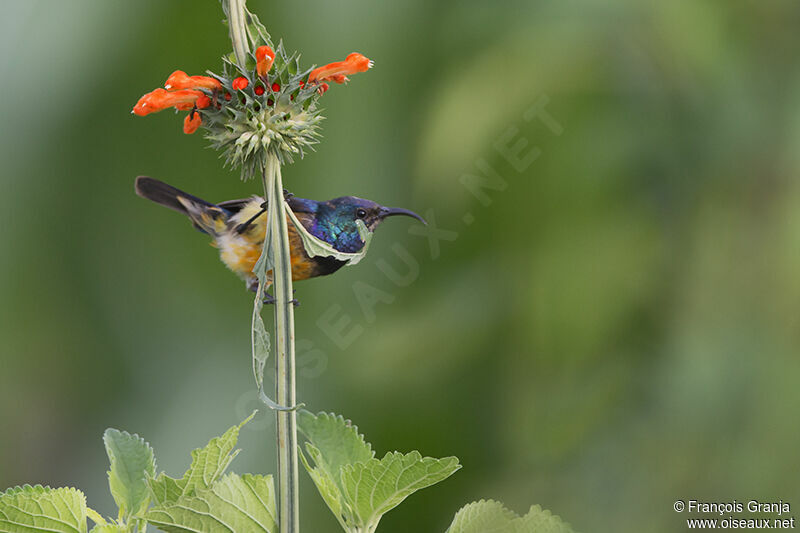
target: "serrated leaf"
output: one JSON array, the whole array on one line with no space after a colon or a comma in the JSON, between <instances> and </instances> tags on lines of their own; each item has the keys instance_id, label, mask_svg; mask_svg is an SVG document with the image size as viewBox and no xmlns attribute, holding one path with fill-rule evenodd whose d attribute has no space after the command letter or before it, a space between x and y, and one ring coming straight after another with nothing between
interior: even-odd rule
<instances>
[{"instance_id":1,"label":"serrated leaf","mask_svg":"<svg viewBox=\"0 0 800 533\"><path fill-rule=\"evenodd\" d=\"M277 532L275 497L272 477L246 474L241 477L235 474L228 474L215 483L211 489L197 489L193 495L185 495L172 504L151 508L145 517L148 522L167 532L239 533L262 532L272 533Z\"/></svg>"},{"instance_id":2,"label":"serrated leaf","mask_svg":"<svg viewBox=\"0 0 800 533\"><path fill-rule=\"evenodd\" d=\"M358 433L358 427L341 416L322 412L316 415L304 410L300 410L297 417L298 429L318 452L314 453L308 450L317 465L325 470L338 483L340 479L340 471L343 466L349 464L362 463L374 458L375 454L370 444L366 442L363 435Z\"/></svg>"},{"instance_id":3,"label":"serrated leaf","mask_svg":"<svg viewBox=\"0 0 800 533\"><path fill-rule=\"evenodd\" d=\"M305 447L311 462L301 453L301 459L324 500L345 531L354 532L373 531L384 514L398 505L413 492L443 480L460 468L457 458L451 457L442 459L424 458L417 452L406 454L391 452L379 460L375 458L371 447L358 432L357 428L340 416L323 413L316 415L301 410L298 414L298 427L308 440Z\"/></svg>"},{"instance_id":4,"label":"serrated leaf","mask_svg":"<svg viewBox=\"0 0 800 533\"><path fill-rule=\"evenodd\" d=\"M196 490L210 488L223 474L233 459L238 455L239 451L234 449L238 440L240 429L256 415L254 411L250 416L241 423L228 429L222 436L211 439L204 448L196 449L191 452L192 460L189 468L181 479L172 478L162 472L155 478L148 476L147 481L154 505L164 505L176 501L182 497L194 494Z\"/></svg>"},{"instance_id":5,"label":"serrated leaf","mask_svg":"<svg viewBox=\"0 0 800 533\"><path fill-rule=\"evenodd\" d=\"M358 427L342 416L331 413L320 413L316 415L304 410L297 412L297 427L310 443L322 452L325 465L332 472L338 472L342 465L365 462L375 457L375 453L372 449L372 445L365 440L363 435L358 432Z\"/></svg>"},{"instance_id":6,"label":"serrated leaf","mask_svg":"<svg viewBox=\"0 0 800 533\"><path fill-rule=\"evenodd\" d=\"M365 463L358 463L344 466L341 475L345 498L353 508L357 526L364 527L376 526L382 515L398 505L414 492L442 481L461 468L456 457L438 459L427 457L423 458L419 452L415 451L406 454L395 452L387 453L381 460L371 459Z\"/></svg>"},{"instance_id":7,"label":"serrated leaf","mask_svg":"<svg viewBox=\"0 0 800 533\"><path fill-rule=\"evenodd\" d=\"M368 461L374 457L374 452L355 426L341 416L325 413L313 414L302 409L298 414L298 429L308 440L306 450L314 464L310 465L304 454L300 453L300 458L326 504L344 529L349 530L348 522L352 522L351 508L344 500L341 482L341 470L344 465Z\"/></svg>"},{"instance_id":8,"label":"serrated leaf","mask_svg":"<svg viewBox=\"0 0 800 533\"><path fill-rule=\"evenodd\" d=\"M0 495L0 530L4 533L24 533L45 532L68 533L87 533L86 502L84 494L75 488L64 488L52 489L48 487L26 485L10 489Z\"/></svg>"},{"instance_id":9,"label":"serrated leaf","mask_svg":"<svg viewBox=\"0 0 800 533\"><path fill-rule=\"evenodd\" d=\"M39 495L52 490L54 490L49 487L43 487L42 485L38 485L32 486L28 484L21 486L17 486L9 488L4 492L0 492L0 498L14 495L22 493L34 495Z\"/></svg>"},{"instance_id":10,"label":"serrated leaf","mask_svg":"<svg viewBox=\"0 0 800 533\"><path fill-rule=\"evenodd\" d=\"M478 533L491 532L504 533L514 531L511 522L519 516L514 512L508 509L500 502L480 500L466 505L457 512L452 523L446 533Z\"/></svg>"},{"instance_id":11,"label":"serrated leaf","mask_svg":"<svg viewBox=\"0 0 800 533\"><path fill-rule=\"evenodd\" d=\"M517 523L518 527L515 531L519 533L575 533L570 525L562 520L559 516L552 514L549 510L544 510L538 505L533 505L525 516L521 517Z\"/></svg>"},{"instance_id":12,"label":"serrated leaf","mask_svg":"<svg viewBox=\"0 0 800 533\"><path fill-rule=\"evenodd\" d=\"M153 449L141 438L137 435L132 435L126 432L110 428L104 432L103 440L110 463L110 469L108 473L110 491L119 509L119 517L127 519L141 512L147 507L149 500L149 494L145 477L155 475L155 459Z\"/></svg>"},{"instance_id":13,"label":"serrated leaf","mask_svg":"<svg viewBox=\"0 0 800 533\"><path fill-rule=\"evenodd\" d=\"M505 507L502 503L491 500L480 500L466 505L457 512L452 523L446 533L574 533L571 527L558 517L536 505L532 506L527 514L523 518Z\"/></svg>"}]
</instances>

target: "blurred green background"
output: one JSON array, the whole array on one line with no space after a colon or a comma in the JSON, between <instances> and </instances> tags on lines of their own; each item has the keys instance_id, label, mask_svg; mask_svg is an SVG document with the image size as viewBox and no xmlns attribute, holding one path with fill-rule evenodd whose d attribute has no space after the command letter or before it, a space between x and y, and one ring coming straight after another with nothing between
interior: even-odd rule
<instances>
[{"instance_id":1,"label":"blurred green background","mask_svg":"<svg viewBox=\"0 0 800 533\"><path fill-rule=\"evenodd\" d=\"M376 60L376 68L325 94L324 140L315 153L285 169L284 182L299 196L321 199L352 194L434 215L437 238L432 243L405 219L393 219L380 228L365 262L329 277L298 283L299 396L311 409L339 412L358 424L379 452L418 449L427 456L458 455L465 467L448 481L415 495L381 522L382 532L443 531L460 505L479 498L498 498L520 513L537 502L584 531L680 531L686 527L672 509L674 499L782 499L800 507L800 429L800 182L800 4L793 1L477 1L249 1L273 34L311 63L324 64L357 50ZM134 196L132 179L140 173L156 177L216 202L259 191L225 169L201 137L181 134L181 118L167 112L141 119L128 114L135 101L179 68L193 74L218 68L229 44L218 1L95 0L3 2L0 72L6 88L0 106L0 228L0 488L26 482L79 486L101 513L112 513L101 434L109 425L139 433L155 447L159 468L177 476L188 464L190 452L256 408L249 356L250 295L185 219ZM244 431L234 471L275 472L272 416L263 414ZM303 472L302 521L304 531L336 531L338 527ZM465 185L485 162L506 186L475 197ZM349 342L338 342L318 324L346 316ZM381 291L372 313L355 296L363 289ZM387 264L411 280L401 288L384 273Z\"/></svg>"}]
</instances>

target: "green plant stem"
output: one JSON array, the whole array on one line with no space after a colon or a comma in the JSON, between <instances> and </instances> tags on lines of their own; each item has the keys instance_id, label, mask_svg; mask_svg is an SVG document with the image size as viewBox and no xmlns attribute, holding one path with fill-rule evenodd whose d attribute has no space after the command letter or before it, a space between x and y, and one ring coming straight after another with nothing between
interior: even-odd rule
<instances>
[{"instance_id":1,"label":"green plant stem","mask_svg":"<svg viewBox=\"0 0 800 533\"><path fill-rule=\"evenodd\" d=\"M276 401L280 406L294 407L296 403L295 372L295 360L294 307L292 300L291 262L280 163L276 155L270 154L267 158L262 177L264 192L268 207L268 223L267 234L271 242L265 242L265 253L268 245L272 256L272 271L275 318L276 383ZM299 533L299 503L296 411L276 410L277 425L278 477L278 519L281 533ZM247 40L245 0L224 0L227 10L231 41L239 68L245 69L249 44ZM260 285L256 298L263 297L264 287ZM264 269L267 262L263 260ZM260 307L256 305L256 313Z\"/></svg>"},{"instance_id":2,"label":"green plant stem","mask_svg":"<svg viewBox=\"0 0 800 533\"><path fill-rule=\"evenodd\" d=\"M262 180L267 198L270 245L273 260L272 271L275 319L276 381L276 401L279 405L293 407L296 403L295 375L294 314L290 251L280 163L276 155L269 154ZM278 469L279 497L278 502L280 533L295 533L299 531L297 430L295 410L276 410L277 423Z\"/></svg>"},{"instance_id":3,"label":"green plant stem","mask_svg":"<svg viewBox=\"0 0 800 533\"><path fill-rule=\"evenodd\" d=\"M246 28L245 0L227 0L228 6L227 12L230 35L237 64L243 69L246 68L248 46Z\"/></svg>"}]
</instances>

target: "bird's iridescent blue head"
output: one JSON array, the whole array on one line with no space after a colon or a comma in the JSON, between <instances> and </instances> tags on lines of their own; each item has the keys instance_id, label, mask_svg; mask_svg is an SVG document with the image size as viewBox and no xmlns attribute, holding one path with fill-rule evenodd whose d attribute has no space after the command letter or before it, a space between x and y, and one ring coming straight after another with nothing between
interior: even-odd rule
<instances>
[{"instance_id":1,"label":"bird's iridescent blue head","mask_svg":"<svg viewBox=\"0 0 800 533\"><path fill-rule=\"evenodd\" d=\"M329 243L340 252L353 253L360 251L364 244L359 233L357 222L361 219L369 231L373 231L387 217L400 215L409 216L426 223L421 216L409 210L400 208L388 208L371 201L351 196L347 196L333 199L327 202L317 202L314 211L315 217L314 226L309 230L315 236Z\"/></svg>"}]
</instances>

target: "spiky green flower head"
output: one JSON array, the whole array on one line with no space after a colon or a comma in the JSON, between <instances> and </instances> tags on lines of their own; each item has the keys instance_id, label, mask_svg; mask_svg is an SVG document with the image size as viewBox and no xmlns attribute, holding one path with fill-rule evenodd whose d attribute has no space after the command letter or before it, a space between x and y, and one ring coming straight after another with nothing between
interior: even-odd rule
<instances>
[{"instance_id":1,"label":"spiky green flower head","mask_svg":"<svg viewBox=\"0 0 800 533\"><path fill-rule=\"evenodd\" d=\"M345 60L316 68L302 69L298 52L287 53L282 41L275 47L269 35L257 16L245 10L248 50L239 56L234 52L223 58L222 74L208 72L209 76L189 76L178 70L168 78L164 89L157 89L143 96L132 111L138 115L144 115L170 107L190 111L184 122L184 133L191 134L202 126L213 148L221 151L227 165L241 168L242 178L246 180L262 173L268 158L273 155L283 164L293 162L296 155L301 157L319 141L321 117L318 100L329 88L328 82L343 84L350 80L346 76L372 68L372 62L361 54L352 53Z\"/></svg>"},{"instance_id":2,"label":"spiky green flower head","mask_svg":"<svg viewBox=\"0 0 800 533\"><path fill-rule=\"evenodd\" d=\"M301 156L318 141L321 118L318 102L320 95L319 86L304 83L312 69L302 70L297 52L288 55L282 41L275 47L264 27L253 13L247 13L248 39L251 45L244 69L238 65L233 54L225 58L222 75L210 74L222 84L216 95L217 104L200 111L207 137L215 149L220 150L228 165L242 168L242 179L248 179L261 172L270 153L276 156L283 164L292 162L295 156ZM256 57L256 51L262 51L260 59ZM271 58L272 64L264 68ZM262 57L267 49L267 57Z\"/></svg>"},{"instance_id":3,"label":"spiky green flower head","mask_svg":"<svg viewBox=\"0 0 800 533\"><path fill-rule=\"evenodd\" d=\"M227 164L242 168L242 178L247 180L262 169L270 152L283 163L293 162L294 156L301 156L317 142L319 137L319 124L322 119L317 103L320 96L317 86L306 85L304 81L311 70L300 71L299 58L296 53L288 57L281 42L275 51L275 63L268 74L260 77L255 70L243 70L226 57L222 75L211 74L221 83L222 88L216 96L218 106L212 105L200 111L207 137L215 149L221 150ZM255 64L255 56L250 54Z\"/></svg>"}]
</instances>

